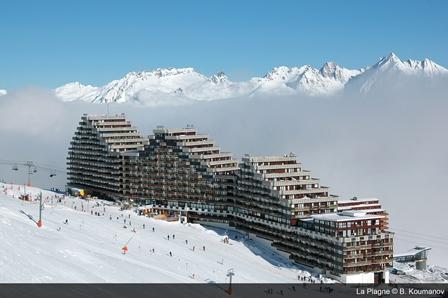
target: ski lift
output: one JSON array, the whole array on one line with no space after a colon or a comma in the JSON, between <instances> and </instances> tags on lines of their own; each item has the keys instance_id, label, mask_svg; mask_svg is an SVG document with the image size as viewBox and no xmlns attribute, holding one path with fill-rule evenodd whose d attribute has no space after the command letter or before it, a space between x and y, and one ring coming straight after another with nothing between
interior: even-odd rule
<instances>
[{"instance_id":1,"label":"ski lift","mask_svg":"<svg viewBox=\"0 0 448 298\"><path fill-rule=\"evenodd\" d=\"M18 166L17 165L13 165L12 168L12 170L17 171L18 171Z\"/></svg>"}]
</instances>

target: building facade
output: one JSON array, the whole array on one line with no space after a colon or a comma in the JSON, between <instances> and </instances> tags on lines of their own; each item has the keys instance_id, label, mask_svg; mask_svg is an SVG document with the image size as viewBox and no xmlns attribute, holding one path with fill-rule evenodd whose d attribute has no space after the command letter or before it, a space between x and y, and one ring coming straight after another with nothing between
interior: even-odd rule
<instances>
[{"instance_id":1,"label":"building facade","mask_svg":"<svg viewBox=\"0 0 448 298\"><path fill-rule=\"evenodd\" d=\"M136 128L132 126L130 122L126 120L125 115L105 116L95 116L83 115L79 123L71 142L68 150L67 165L67 177L69 186L86 189L92 194L106 196L114 198L120 197L123 192L123 179L122 158L124 152L131 151L137 152L143 150L148 141L139 134Z\"/></svg>"},{"instance_id":2,"label":"building facade","mask_svg":"<svg viewBox=\"0 0 448 298\"><path fill-rule=\"evenodd\" d=\"M171 129L158 126L148 138L142 137L123 115L113 116L92 116L84 115L74 135L68 154L68 187L83 188L89 193L120 200L131 200L144 202L154 213L183 217L188 221L220 225L243 232L253 238L273 247L293 260L344 282L376 283L388 281L387 267L392 266L393 244L393 234L388 231L388 215L376 199L356 199L340 201L308 171L304 170L294 154L279 156L244 156L240 162L236 161L230 153L221 151L220 147L206 135L198 133L195 128Z\"/></svg>"}]
</instances>

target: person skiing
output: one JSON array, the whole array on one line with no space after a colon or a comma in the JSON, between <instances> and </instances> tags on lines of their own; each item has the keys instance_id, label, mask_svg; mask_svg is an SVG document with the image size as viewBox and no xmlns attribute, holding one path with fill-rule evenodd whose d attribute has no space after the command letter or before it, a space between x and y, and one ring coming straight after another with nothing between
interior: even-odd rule
<instances>
[{"instance_id":1,"label":"person skiing","mask_svg":"<svg viewBox=\"0 0 448 298\"><path fill-rule=\"evenodd\" d=\"M194 245L192 249L194 253L195 250L195 246Z\"/></svg>"},{"instance_id":2,"label":"person skiing","mask_svg":"<svg viewBox=\"0 0 448 298\"><path fill-rule=\"evenodd\" d=\"M203 246L203 251L205 251L205 246Z\"/></svg>"},{"instance_id":3,"label":"person skiing","mask_svg":"<svg viewBox=\"0 0 448 298\"><path fill-rule=\"evenodd\" d=\"M170 253L170 257L172 257L172 252L170 250L169 255Z\"/></svg>"},{"instance_id":4,"label":"person skiing","mask_svg":"<svg viewBox=\"0 0 448 298\"><path fill-rule=\"evenodd\" d=\"M169 234L167 237L168 241L170 238Z\"/></svg>"},{"instance_id":5,"label":"person skiing","mask_svg":"<svg viewBox=\"0 0 448 298\"><path fill-rule=\"evenodd\" d=\"M173 241L175 238L175 234L173 234L172 237Z\"/></svg>"},{"instance_id":6,"label":"person skiing","mask_svg":"<svg viewBox=\"0 0 448 298\"><path fill-rule=\"evenodd\" d=\"M188 245L188 240L185 240L186 245Z\"/></svg>"},{"instance_id":7,"label":"person skiing","mask_svg":"<svg viewBox=\"0 0 448 298\"><path fill-rule=\"evenodd\" d=\"M142 228L145 229L145 224L144 225L143 223Z\"/></svg>"},{"instance_id":8,"label":"person skiing","mask_svg":"<svg viewBox=\"0 0 448 298\"><path fill-rule=\"evenodd\" d=\"M152 226L152 231L155 232L155 228L153 227Z\"/></svg>"}]
</instances>

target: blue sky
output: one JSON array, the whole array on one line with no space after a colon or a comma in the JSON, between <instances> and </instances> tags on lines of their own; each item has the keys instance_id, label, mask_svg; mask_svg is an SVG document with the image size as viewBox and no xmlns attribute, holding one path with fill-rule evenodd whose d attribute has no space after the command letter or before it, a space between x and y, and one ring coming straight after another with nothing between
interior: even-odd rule
<instances>
[{"instance_id":1,"label":"blue sky","mask_svg":"<svg viewBox=\"0 0 448 298\"><path fill-rule=\"evenodd\" d=\"M224 70L233 80L240 80L257 75L262 76L273 67L280 65L294 66L308 64L319 67L326 61L334 61L346 67L360 67L372 64L392 51L403 59L421 59L427 57L444 66L448 66L448 1L238 1L229 0L223 1L202 0L179 1L48 1L0 1L0 89L15 89L26 86L35 85L52 88L71 81L101 85L130 71L148 70L159 67L179 67L190 66L207 75Z\"/></svg>"}]
</instances>

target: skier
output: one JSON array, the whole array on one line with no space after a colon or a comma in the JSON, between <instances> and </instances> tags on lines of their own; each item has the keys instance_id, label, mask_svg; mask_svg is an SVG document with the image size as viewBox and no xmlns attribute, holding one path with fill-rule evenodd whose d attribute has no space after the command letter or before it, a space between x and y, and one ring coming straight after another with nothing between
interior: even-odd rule
<instances>
[{"instance_id":1,"label":"skier","mask_svg":"<svg viewBox=\"0 0 448 298\"><path fill-rule=\"evenodd\" d=\"M203 246L203 250L205 253L205 246Z\"/></svg>"},{"instance_id":2,"label":"skier","mask_svg":"<svg viewBox=\"0 0 448 298\"><path fill-rule=\"evenodd\" d=\"M192 249L194 253L195 250L195 246L194 245Z\"/></svg>"},{"instance_id":3,"label":"skier","mask_svg":"<svg viewBox=\"0 0 448 298\"><path fill-rule=\"evenodd\" d=\"M152 231L155 232L155 228L153 226Z\"/></svg>"},{"instance_id":4,"label":"skier","mask_svg":"<svg viewBox=\"0 0 448 298\"><path fill-rule=\"evenodd\" d=\"M172 257L172 252L170 250L169 255L170 253L170 257Z\"/></svg>"},{"instance_id":5,"label":"skier","mask_svg":"<svg viewBox=\"0 0 448 298\"><path fill-rule=\"evenodd\" d=\"M167 237L168 241L170 238L169 234Z\"/></svg>"},{"instance_id":6,"label":"skier","mask_svg":"<svg viewBox=\"0 0 448 298\"><path fill-rule=\"evenodd\" d=\"M144 225L143 223L142 228L145 229L145 224Z\"/></svg>"},{"instance_id":7,"label":"skier","mask_svg":"<svg viewBox=\"0 0 448 298\"><path fill-rule=\"evenodd\" d=\"M112 220L112 216L110 216L110 220Z\"/></svg>"},{"instance_id":8,"label":"skier","mask_svg":"<svg viewBox=\"0 0 448 298\"><path fill-rule=\"evenodd\" d=\"M68 219L66 219L65 222L65 224L68 224Z\"/></svg>"},{"instance_id":9,"label":"skier","mask_svg":"<svg viewBox=\"0 0 448 298\"><path fill-rule=\"evenodd\" d=\"M186 245L188 245L188 240L185 240Z\"/></svg>"},{"instance_id":10,"label":"skier","mask_svg":"<svg viewBox=\"0 0 448 298\"><path fill-rule=\"evenodd\" d=\"M174 241L175 238L175 234L174 233L172 237Z\"/></svg>"}]
</instances>

